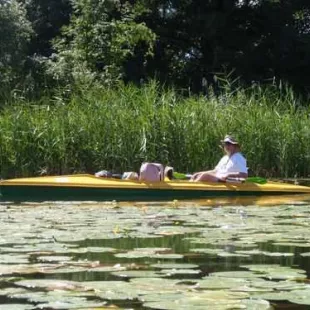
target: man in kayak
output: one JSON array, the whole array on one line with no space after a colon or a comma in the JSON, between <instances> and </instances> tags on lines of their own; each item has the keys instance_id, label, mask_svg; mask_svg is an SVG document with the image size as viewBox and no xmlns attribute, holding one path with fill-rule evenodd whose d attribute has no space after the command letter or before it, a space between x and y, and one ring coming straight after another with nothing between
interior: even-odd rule
<instances>
[{"instance_id":1,"label":"man in kayak","mask_svg":"<svg viewBox=\"0 0 310 310\"><path fill-rule=\"evenodd\" d=\"M198 172L192 175L191 181L219 182L225 182L229 178L247 178L248 174L246 160L240 152L240 146L238 142L234 137L230 135L226 135L224 139L221 142L223 146L226 155L222 157L219 162L213 170Z\"/></svg>"}]
</instances>

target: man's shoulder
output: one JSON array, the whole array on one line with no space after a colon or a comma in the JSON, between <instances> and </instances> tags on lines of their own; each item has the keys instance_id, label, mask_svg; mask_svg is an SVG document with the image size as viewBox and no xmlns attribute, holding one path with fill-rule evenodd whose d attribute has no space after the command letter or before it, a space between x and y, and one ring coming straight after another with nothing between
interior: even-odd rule
<instances>
[{"instance_id":1,"label":"man's shoulder","mask_svg":"<svg viewBox=\"0 0 310 310\"><path fill-rule=\"evenodd\" d=\"M237 159L239 159L246 160L246 159L242 153L239 152L234 154L236 156L233 156Z\"/></svg>"},{"instance_id":2,"label":"man's shoulder","mask_svg":"<svg viewBox=\"0 0 310 310\"><path fill-rule=\"evenodd\" d=\"M229 156L228 155L224 155L220 160L220 161L224 161L229 159Z\"/></svg>"}]
</instances>

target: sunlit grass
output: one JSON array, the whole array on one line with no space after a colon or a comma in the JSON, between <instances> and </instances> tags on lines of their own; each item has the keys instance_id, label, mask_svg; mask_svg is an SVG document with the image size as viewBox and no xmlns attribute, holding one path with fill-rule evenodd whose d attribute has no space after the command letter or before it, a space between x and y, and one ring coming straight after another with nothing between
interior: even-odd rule
<instances>
[{"instance_id":1,"label":"sunlit grass","mask_svg":"<svg viewBox=\"0 0 310 310\"><path fill-rule=\"evenodd\" d=\"M310 172L310 155L309 148L310 134L309 109L301 106L291 89L271 86L266 88L256 87L248 90L240 89L234 92L227 90L222 96L214 96L211 91L209 96L183 98L174 90L161 90L154 81L140 88L131 85L110 89L103 88L97 85L87 89L77 89L66 99L61 95L40 100L34 103L10 99L10 104L3 106L0 116L0 161L2 177L23 176L43 174L90 173L102 169L108 169L118 172L138 169L143 160L156 161L174 166L177 171L190 172L213 167L222 155L222 151L219 146L221 138L227 133L232 133L242 142L242 149L248 160L248 165L254 175L269 176L308 176Z\"/></svg>"}]
</instances>

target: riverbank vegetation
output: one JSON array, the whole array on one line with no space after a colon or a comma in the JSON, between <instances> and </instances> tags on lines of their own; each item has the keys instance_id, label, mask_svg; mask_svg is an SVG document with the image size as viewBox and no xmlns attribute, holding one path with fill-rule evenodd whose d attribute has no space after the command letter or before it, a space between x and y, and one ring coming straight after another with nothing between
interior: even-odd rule
<instances>
[{"instance_id":1,"label":"riverbank vegetation","mask_svg":"<svg viewBox=\"0 0 310 310\"><path fill-rule=\"evenodd\" d=\"M190 172L212 167L222 155L219 142L225 133L234 133L242 144L242 150L247 158L252 175L271 176L308 176L310 172L310 155L309 150L310 132L309 107L300 101L288 87L272 86L265 88L253 86L249 89L226 90L218 97L210 90L208 96L182 96L173 89L164 89L155 82L151 82L141 87L121 84L112 88L106 88L95 84L87 88L76 88L73 93L44 98L39 101L31 101L16 99L3 107L0 116L0 163L2 176L25 176L45 174L92 173L101 169L108 169L117 172L128 170L137 170L143 160L157 161L174 166L177 171Z\"/></svg>"},{"instance_id":2,"label":"riverbank vegetation","mask_svg":"<svg viewBox=\"0 0 310 310\"><path fill-rule=\"evenodd\" d=\"M308 0L292 1L203 1L183 0L179 1L77 0L5 0L0 3L0 164L2 177L89 172L108 168L114 171L137 170L143 160L154 160L173 165L178 171L189 172L212 167L221 155L219 141L225 133L234 133L240 140L253 175L308 177L310 168L308 150L309 139L310 31L310 4Z\"/></svg>"}]
</instances>

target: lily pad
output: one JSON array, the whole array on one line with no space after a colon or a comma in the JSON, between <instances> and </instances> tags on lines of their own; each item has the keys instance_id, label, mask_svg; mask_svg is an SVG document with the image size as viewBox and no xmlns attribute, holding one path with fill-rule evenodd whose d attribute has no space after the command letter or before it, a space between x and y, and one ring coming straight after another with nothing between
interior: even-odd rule
<instances>
[{"instance_id":1,"label":"lily pad","mask_svg":"<svg viewBox=\"0 0 310 310\"><path fill-rule=\"evenodd\" d=\"M97 282L93 281L81 282L86 291L92 290L96 296L106 300L130 300L137 299L139 295L139 290L131 286L128 282L122 281L101 281Z\"/></svg>"},{"instance_id":2,"label":"lily pad","mask_svg":"<svg viewBox=\"0 0 310 310\"><path fill-rule=\"evenodd\" d=\"M221 249L204 248L203 248L194 248L190 250L192 252L206 254L211 254L216 255L223 252L223 250Z\"/></svg>"},{"instance_id":3,"label":"lily pad","mask_svg":"<svg viewBox=\"0 0 310 310\"><path fill-rule=\"evenodd\" d=\"M239 253L227 252L221 252L217 254L220 257L227 257L225 258L234 257L240 257L247 258L251 256L249 255Z\"/></svg>"},{"instance_id":4,"label":"lily pad","mask_svg":"<svg viewBox=\"0 0 310 310\"><path fill-rule=\"evenodd\" d=\"M222 272L218 272L210 273L209 276L212 277L217 277L236 278L242 278L246 279L251 278L257 278L262 277L262 274L254 273L256 272L246 271L226 271Z\"/></svg>"},{"instance_id":5,"label":"lily pad","mask_svg":"<svg viewBox=\"0 0 310 310\"><path fill-rule=\"evenodd\" d=\"M307 273L303 270L299 269L295 269L288 267L276 265L267 265L261 264L263 265L248 265L240 266L247 269L248 269L252 271L261 273L261 276L268 277L266 278L277 280L284 280L288 279L292 280L297 279L303 279L308 277L304 274Z\"/></svg>"},{"instance_id":6,"label":"lily pad","mask_svg":"<svg viewBox=\"0 0 310 310\"><path fill-rule=\"evenodd\" d=\"M195 287L203 289L230 289L239 287L247 284L249 282L248 281L242 278L232 278L218 277L214 277L210 276L212 277L206 277L201 280L196 280L196 284Z\"/></svg>"},{"instance_id":7,"label":"lily pad","mask_svg":"<svg viewBox=\"0 0 310 310\"><path fill-rule=\"evenodd\" d=\"M139 208L130 203L126 206L92 202L31 204L14 206L0 210L1 231L0 236L1 253L0 266L2 293L14 303L19 303L22 297L27 307L31 301L38 308L42 307L74 309L109 308L101 300L110 301L119 300L125 309L132 306L133 302L154 309L189 309L194 310L207 309L270 309L269 298L284 298L291 303L307 305L309 285L306 271L292 267L303 248L309 247L310 232L309 227L309 206L280 206L272 208L262 208L254 206L232 205L226 204L222 208L218 199L216 208L204 207L203 202L177 202L178 208L171 208L170 204L153 202ZM303 253L302 261L306 263L308 253ZM14 275L23 277L8 281L9 277ZM201 279L200 275L211 271L210 275ZM268 264L244 264L246 263L268 262ZM279 261L282 265L269 263ZM117 278L122 281L110 281Z\"/></svg>"},{"instance_id":8,"label":"lily pad","mask_svg":"<svg viewBox=\"0 0 310 310\"><path fill-rule=\"evenodd\" d=\"M24 293L25 293L26 290L24 288L8 287L6 288L2 288L0 291L0 296L5 296L9 297L15 294Z\"/></svg>"},{"instance_id":9,"label":"lily pad","mask_svg":"<svg viewBox=\"0 0 310 310\"><path fill-rule=\"evenodd\" d=\"M150 277L148 278L162 277L163 275L159 273L154 271L144 270L130 270L126 271L119 271L110 273L112 274L112 275L124 278L145 278Z\"/></svg>"},{"instance_id":10,"label":"lily pad","mask_svg":"<svg viewBox=\"0 0 310 310\"><path fill-rule=\"evenodd\" d=\"M62 301L60 300L43 303L39 304L39 307L43 309L60 309L64 310L69 309L85 309L95 308L99 309L105 305L107 303L103 302L100 302L90 301L85 298L79 297L70 297Z\"/></svg>"},{"instance_id":11,"label":"lily pad","mask_svg":"<svg viewBox=\"0 0 310 310\"><path fill-rule=\"evenodd\" d=\"M33 309L33 305L21 304L15 304L11 303L9 304L1 304L0 306L0 310L29 310Z\"/></svg>"},{"instance_id":12,"label":"lily pad","mask_svg":"<svg viewBox=\"0 0 310 310\"><path fill-rule=\"evenodd\" d=\"M28 255L24 255L20 254L21 255L15 254L1 254L0 257L0 264L27 264L29 261L29 257Z\"/></svg>"},{"instance_id":13,"label":"lily pad","mask_svg":"<svg viewBox=\"0 0 310 310\"><path fill-rule=\"evenodd\" d=\"M291 241L293 242L274 242L273 245L278 246L289 247L293 247L310 248L310 243L306 242L301 243L299 242L295 242Z\"/></svg>"},{"instance_id":14,"label":"lily pad","mask_svg":"<svg viewBox=\"0 0 310 310\"><path fill-rule=\"evenodd\" d=\"M192 269L164 269L160 271L159 270L159 274L162 274L167 276L176 275L196 275L201 273L201 271L200 270Z\"/></svg>"},{"instance_id":15,"label":"lily pad","mask_svg":"<svg viewBox=\"0 0 310 310\"><path fill-rule=\"evenodd\" d=\"M149 266L151 267L161 269L190 269L199 268L199 265L186 263L179 263L181 264L173 263L160 263L156 264L153 264Z\"/></svg>"},{"instance_id":16,"label":"lily pad","mask_svg":"<svg viewBox=\"0 0 310 310\"><path fill-rule=\"evenodd\" d=\"M114 254L115 257L122 258L132 258L130 259L137 258L148 258L167 259L179 259L183 258L183 255L179 254L171 253L162 253L171 249L161 248L142 248L140 249L135 249L126 253L120 253Z\"/></svg>"},{"instance_id":17,"label":"lily pad","mask_svg":"<svg viewBox=\"0 0 310 310\"><path fill-rule=\"evenodd\" d=\"M15 282L16 285L27 288L42 288L48 290L61 290L78 291L76 290L85 291L84 286L83 286L78 282L61 280L45 279L35 279L31 280L23 280Z\"/></svg>"},{"instance_id":18,"label":"lily pad","mask_svg":"<svg viewBox=\"0 0 310 310\"><path fill-rule=\"evenodd\" d=\"M63 262L72 260L72 257L68 256L54 256L51 255L47 256L39 256L35 258L40 262Z\"/></svg>"},{"instance_id":19,"label":"lily pad","mask_svg":"<svg viewBox=\"0 0 310 310\"><path fill-rule=\"evenodd\" d=\"M306 289L308 290L297 290L293 291L287 300L291 302L292 303L304 305L310 305L310 289Z\"/></svg>"},{"instance_id":20,"label":"lily pad","mask_svg":"<svg viewBox=\"0 0 310 310\"><path fill-rule=\"evenodd\" d=\"M163 294L158 294L158 301L146 302L143 303L143 306L148 307L152 309L173 310L183 310L187 309L200 310L208 308L217 309L231 309L240 307L241 300L247 298L248 294L244 293L240 293L224 291L202 291L198 292L185 292L182 294L174 294L174 301L171 297L166 301Z\"/></svg>"},{"instance_id":21,"label":"lily pad","mask_svg":"<svg viewBox=\"0 0 310 310\"><path fill-rule=\"evenodd\" d=\"M290 257L294 256L294 253L290 253L278 252L262 252L262 254L266 256L277 257Z\"/></svg>"}]
</instances>

